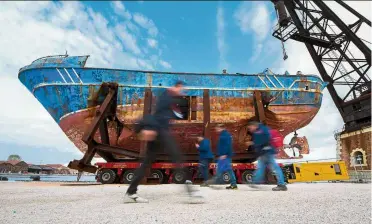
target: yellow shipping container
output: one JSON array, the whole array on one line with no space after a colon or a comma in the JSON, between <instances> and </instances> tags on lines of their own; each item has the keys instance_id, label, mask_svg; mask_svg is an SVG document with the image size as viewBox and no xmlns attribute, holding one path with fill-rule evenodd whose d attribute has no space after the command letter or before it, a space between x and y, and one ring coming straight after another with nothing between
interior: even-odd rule
<instances>
[{"instance_id":1,"label":"yellow shipping container","mask_svg":"<svg viewBox=\"0 0 372 224\"><path fill-rule=\"evenodd\" d=\"M298 182L326 181L349 180L348 172L344 161L339 161L335 162L322 162L300 163L294 163L286 166L286 176L289 183Z\"/></svg>"}]
</instances>

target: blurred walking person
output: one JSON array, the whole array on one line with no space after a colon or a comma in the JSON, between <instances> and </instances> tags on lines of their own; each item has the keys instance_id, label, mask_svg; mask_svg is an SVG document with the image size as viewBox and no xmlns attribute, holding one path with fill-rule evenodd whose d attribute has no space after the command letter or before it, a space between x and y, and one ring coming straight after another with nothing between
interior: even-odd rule
<instances>
[{"instance_id":1,"label":"blurred walking person","mask_svg":"<svg viewBox=\"0 0 372 224\"><path fill-rule=\"evenodd\" d=\"M253 146L254 149L258 157L258 161L257 168L254 174L252 179L253 183L249 185L254 188L258 187L254 184L259 184L263 182L265 175L266 167L268 167L275 172L277 180L277 186L272 189L274 191L286 191L287 189L284 180L284 175L280 166L276 163L275 159L275 155L278 149L275 148L275 142L278 138L273 131L266 126L258 122L253 121L248 124L248 129L252 136L252 141L246 143L249 146ZM284 139L279 139L282 141Z\"/></svg>"},{"instance_id":2,"label":"blurred walking person","mask_svg":"<svg viewBox=\"0 0 372 224\"><path fill-rule=\"evenodd\" d=\"M146 169L149 168L156 158L156 154L160 151L160 147L164 147L165 151L171 156L172 162L176 163L180 169L183 161L181 153L177 143L169 131L169 121L177 117L181 117L180 111L177 107L178 102L177 97L181 96L184 84L183 82L179 81L174 86L166 90L163 94L159 96L154 114L145 116L137 125L135 130L139 135L140 139L147 142L147 151L143 162L140 167L136 170L134 179L127 190L125 197L125 201L129 201L143 203L147 203L148 200L137 195L137 188L140 182L145 175ZM192 190L192 186L189 184L184 184L191 199L203 199L196 191Z\"/></svg>"},{"instance_id":3,"label":"blurred walking person","mask_svg":"<svg viewBox=\"0 0 372 224\"><path fill-rule=\"evenodd\" d=\"M216 176L209 180L207 182L208 185L217 183L217 181L221 179L224 172L227 172L230 177L230 186L227 186L226 189L238 189L235 175L232 168L232 158L233 152L232 141L232 137L230 133L224 128L223 124L218 124L215 129L218 134L219 132L219 136L217 148L219 158L218 159L217 168L217 172Z\"/></svg>"},{"instance_id":4,"label":"blurred walking person","mask_svg":"<svg viewBox=\"0 0 372 224\"><path fill-rule=\"evenodd\" d=\"M212 152L211 149L211 144L209 139L202 137L198 137L198 143L195 144L199 152L199 171L202 175L204 180L200 187L204 187L209 185L207 183L209 176L209 168L210 164L213 160L214 157Z\"/></svg>"}]
</instances>

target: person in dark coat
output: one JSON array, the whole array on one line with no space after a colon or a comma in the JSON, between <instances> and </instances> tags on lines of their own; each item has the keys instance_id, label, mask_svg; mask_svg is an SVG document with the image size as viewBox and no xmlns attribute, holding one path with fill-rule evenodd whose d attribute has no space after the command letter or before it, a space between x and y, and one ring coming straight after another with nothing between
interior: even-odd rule
<instances>
[{"instance_id":1,"label":"person in dark coat","mask_svg":"<svg viewBox=\"0 0 372 224\"><path fill-rule=\"evenodd\" d=\"M211 148L211 144L209 139L202 137L198 137L198 143L196 144L195 145L199 152L199 169L201 174L202 174L204 181L201 185L201 187L208 186L207 182L209 175L209 168L210 164L213 160L214 157Z\"/></svg>"},{"instance_id":2,"label":"person in dark coat","mask_svg":"<svg viewBox=\"0 0 372 224\"><path fill-rule=\"evenodd\" d=\"M147 149L143 164L135 171L135 176L126 193L126 200L130 201L146 203L148 202L148 200L138 196L137 193L137 187L144 176L146 169L148 169L156 158L157 151L159 153L160 147L164 147L165 151L171 156L173 162L177 164L180 170L183 159L177 143L169 131L170 126L169 121L181 116L180 111L177 107L178 102L177 100L177 96L181 96L181 92L183 88L184 83L180 81L176 83L176 85L168 89L161 94L157 100L155 112L151 115L147 115L136 125L135 130L139 135L140 139L147 142ZM185 184L186 188L189 194L192 199L197 198L201 199L202 198L196 191L191 189L191 185Z\"/></svg>"},{"instance_id":3,"label":"person in dark coat","mask_svg":"<svg viewBox=\"0 0 372 224\"><path fill-rule=\"evenodd\" d=\"M286 185L285 185L283 172L279 165L275 162L275 155L278 151L270 144L271 137L270 132L268 127L258 122L253 121L248 124L249 131L252 135L252 141L248 142L247 141L247 145L252 146L258 156L258 161L257 168L254 174L253 179L253 183L249 186L253 187L257 187L254 184L262 183L265 175L266 166L274 171L277 177L277 186L272 189L274 191L286 191L287 189Z\"/></svg>"}]
</instances>

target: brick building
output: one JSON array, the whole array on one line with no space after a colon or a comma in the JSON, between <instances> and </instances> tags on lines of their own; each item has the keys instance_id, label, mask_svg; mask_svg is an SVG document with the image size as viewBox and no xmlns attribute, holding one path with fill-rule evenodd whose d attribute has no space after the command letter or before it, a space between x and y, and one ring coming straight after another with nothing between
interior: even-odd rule
<instances>
[{"instance_id":1,"label":"brick building","mask_svg":"<svg viewBox=\"0 0 372 224\"><path fill-rule=\"evenodd\" d=\"M27 163L23 161L13 160L9 160L7 161L0 161L0 173L24 173L28 171L28 165Z\"/></svg>"},{"instance_id":2,"label":"brick building","mask_svg":"<svg viewBox=\"0 0 372 224\"><path fill-rule=\"evenodd\" d=\"M0 161L0 173L10 173L12 169L13 165L9 163L6 161Z\"/></svg>"},{"instance_id":3,"label":"brick building","mask_svg":"<svg viewBox=\"0 0 372 224\"><path fill-rule=\"evenodd\" d=\"M370 179L371 163L371 133L372 127L367 127L360 130L351 132L341 132L337 137L338 155L341 160L345 161L346 166L350 173L357 172L364 172Z\"/></svg>"},{"instance_id":4,"label":"brick building","mask_svg":"<svg viewBox=\"0 0 372 224\"><path fill-rule=\"evenodd\" d=\"M70 169L66 167L61 164L47 164L44 166L46 166L50 167L54 169L53 172L53 174L71 174L71 173Z\"/></svg>"}]
</instances>

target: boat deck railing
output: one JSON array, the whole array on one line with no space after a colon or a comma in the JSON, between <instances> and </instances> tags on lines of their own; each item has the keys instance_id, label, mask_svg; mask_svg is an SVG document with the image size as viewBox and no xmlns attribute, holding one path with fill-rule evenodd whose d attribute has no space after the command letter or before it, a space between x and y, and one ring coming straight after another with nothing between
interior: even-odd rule
<instances>
[{"instance_id":1,"label":"boat deck railing","mask_svg":"<svg viewBox=\"0 0 372 224\"><path fill-rule=\"evenodd\" d=\"M37 59L33 61L32 62L31 64L43 59L50 58L59 58L57 57L63 58L61 57L65 58L69 56L67 53L63 55L51 55L42 57Z\"/></svg>"}]
</instances>

